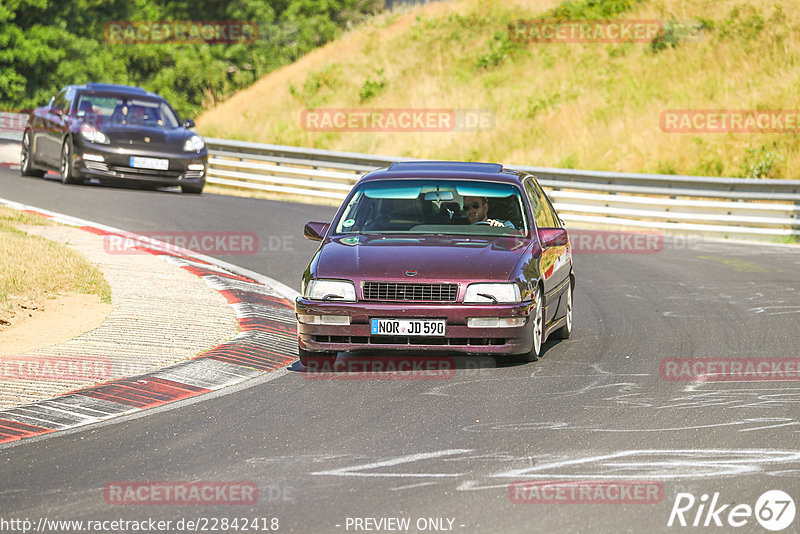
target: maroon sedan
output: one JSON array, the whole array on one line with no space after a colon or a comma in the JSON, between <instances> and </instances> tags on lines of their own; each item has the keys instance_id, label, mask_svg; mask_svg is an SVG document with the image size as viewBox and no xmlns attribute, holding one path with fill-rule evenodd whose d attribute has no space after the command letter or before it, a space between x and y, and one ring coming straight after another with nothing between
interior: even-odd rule
<instances>
[{"instance_id":1,"label":"maroon sedan","mask_svg":"<svg viewBox=\"0 0 800 534\"><path fill-rule=\"evenodd\" d=\"M545 193L532 175L489 163L403 162L367 174L355 185L331 223L311 222L305 226L305 237L322 242L302 278L302 296L296 300L300 360L304 365L311 359L335 360L338 351L367 350L431 350L484 355L504 355L516 360L536 361L547 337L569 338L572 327L572 293L575 282L568 234Z\"/></svg>"}]
</instances>

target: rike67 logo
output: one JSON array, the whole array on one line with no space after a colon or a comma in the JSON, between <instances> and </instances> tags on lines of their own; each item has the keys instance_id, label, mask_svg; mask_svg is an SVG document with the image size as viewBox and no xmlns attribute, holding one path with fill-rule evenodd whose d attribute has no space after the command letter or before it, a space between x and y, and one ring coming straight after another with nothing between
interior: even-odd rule
<instances>
[{"instance_id":1,"label":"rike67 logo","mask_svg":"<svg viewBox=\"0 0 800 534\"><path fill-rule=\"evenodd\" d=\"M736 528L746 525L754 518L764 528L770 531L781 531L792 525L795 517L796 509L794 501L788 494L780 490L769 490L762 494L757 500L754 507L748 504L733 504L720 499L720 492L715 492L709 501L709 494L703 494L698 500L693 494L681 492L677 494L666 526L719 527L726 526Z\"/></svg>"}]
</instances>

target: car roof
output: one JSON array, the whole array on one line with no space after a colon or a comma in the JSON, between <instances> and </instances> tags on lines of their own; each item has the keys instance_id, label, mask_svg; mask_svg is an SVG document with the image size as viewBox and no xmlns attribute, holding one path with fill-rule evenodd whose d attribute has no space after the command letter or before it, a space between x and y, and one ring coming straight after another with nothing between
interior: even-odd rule
<instances>
[{"instance_id":1,"label":"car roof","mask_svg":"<svg viewBox=\"0 0 800 534\"><path fill-rule=\"evenodd\" d=\"M100 83L87 83L82 85L78 85L70 86L82 92L93 92L126 95L131 95L152 97L156 98L163 99L160 95L148 91L141 87L125 85Z\"/></svg>"},{"instance_id":2,"label":"car roof","mask_svg":"<svg viewBox=\"0 0 800 534\"><path fill-rule=\"evenodd\" d=\"M424 178L452 178L472 180L479 180L509 183L518 185L529 174L520 171L504 168L501 164L491 163L444 161L405 161L393 163L389 167L373 171L363 176L359 182L364 182L391 179Z\"/></svg>"}]
</instances>

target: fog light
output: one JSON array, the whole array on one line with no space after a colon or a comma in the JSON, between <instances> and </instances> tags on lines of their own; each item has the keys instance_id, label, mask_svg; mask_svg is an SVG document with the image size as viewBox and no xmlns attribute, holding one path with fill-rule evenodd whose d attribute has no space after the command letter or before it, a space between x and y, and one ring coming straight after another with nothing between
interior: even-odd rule
<instances>
[{"instance_id":1,"label":"fog light","mask_svg":"<svg viewBox=\"0 0 800 534\"><path fill-rule=\"evenodd\" d=\"M334 325L343 326L350 325L350 316L336 315L316 315L298 314L298 322L303 324L318 325Z\"/></svg>"},{"instance_id":2,"label":"fog light","mask_svg":"<svg viewBox=\"0 0 800 534\"><path fill-rule=\"evenodd\" d=\"M189 164L188 166L188 170L204 170L205 166L202 164Z\"/></svg>"},{"instance_id":3,"label":"fog light","mask_svg":"<svg viewBox=\"0 0 800 534\"><path fill-rule=\"evenodd\" d=\"M526 317L477 317L473 318L467 318L467 326L474 328L494 328L517 327L525 326L526 321Z\"/></svg>"},{"instance_id":4,"label":"fog light","mask_svg":"<svg viewBox=\"0 0 800 534\"><path fill-rule=\"evenodd\" d=\"M100 155L92 154L83 154L82 158L85 160L93 161L98 162L104 162L104 157Z\"/></svg>"}]
</instances>

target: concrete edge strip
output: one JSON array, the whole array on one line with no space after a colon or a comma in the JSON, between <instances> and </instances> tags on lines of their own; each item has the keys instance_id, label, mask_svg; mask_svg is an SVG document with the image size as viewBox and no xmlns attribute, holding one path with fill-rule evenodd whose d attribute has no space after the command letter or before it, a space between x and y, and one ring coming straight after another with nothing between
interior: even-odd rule
<instances>
[{"instance_id":1,"label":"concrete edge strip","mask_svg":"<svg viewBox=\"0 0 800 534\"><path fill-rule=\"evenodd\" d=\"M293 300L299 293L271 278L220 260L109 226L0 198L0 205L44 216L55 221L103 236L133 237L140 245L135 249L155 255L199 277L208 285L222 294L235 312L240 330L235 337L191 359L140 375L119 379L71 392L52 398L0 411L0 444L82 426L142 411L221 389L285 367L296 360L296 328Z\"/></svg>"}]
</instances>

